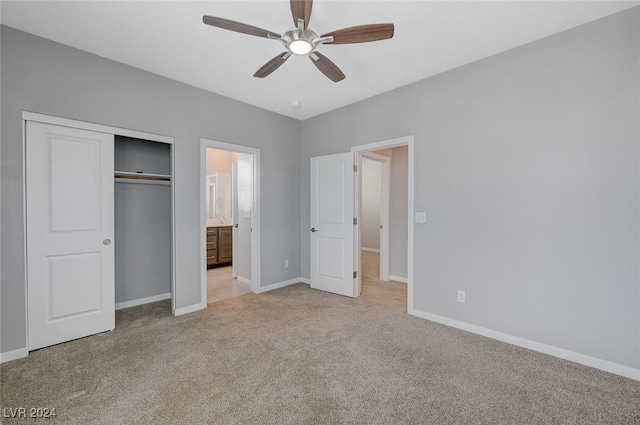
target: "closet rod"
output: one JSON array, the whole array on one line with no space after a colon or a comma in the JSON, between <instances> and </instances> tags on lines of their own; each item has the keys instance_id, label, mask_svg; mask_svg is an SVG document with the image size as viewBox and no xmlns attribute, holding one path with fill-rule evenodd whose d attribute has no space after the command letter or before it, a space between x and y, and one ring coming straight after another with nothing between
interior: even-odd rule
<instances>
[{"instance_id":1,"label":"closet rod","mask_svg":"<svg viewBox=\"0 0 640 425\"><path fill-rule=\"evenodd\" d=\"M163 174L157 174L138 172L132 172L116 171L114 175L115 179L143 180L152 181L171 181L171 176Z\"/></svg>"}]
</instances>

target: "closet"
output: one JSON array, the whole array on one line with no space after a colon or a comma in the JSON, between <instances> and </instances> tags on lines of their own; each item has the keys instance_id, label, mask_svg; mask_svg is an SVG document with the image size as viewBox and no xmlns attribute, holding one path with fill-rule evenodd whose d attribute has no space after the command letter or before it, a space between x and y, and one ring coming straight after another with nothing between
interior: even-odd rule
<instances>
[{"instance_id":1,"label":"closet","mask_svg":"<svg viewBox=\"0 0 640 425\"><path fill-rule=\"evenodd\" d=\"M28 350L32 350L114 329L116 309L172 298L173 257L172 138L23 111L25 142L25 192L26 222L25 231L27 270L27 330Z\"/></svg>"},{"instance_id":2,"label":"closet","mask_svg":"<svg viewBox=\"0 0 640 425\"><path fill-rule=\"evenodd\" d=\"M171 229L172 225L171 206L171 144L150 141L115 135L114 149L114 196L115 230L114 234L115 252L115 297L116 309L171 298Z\"/></svg>"}]
</instances>

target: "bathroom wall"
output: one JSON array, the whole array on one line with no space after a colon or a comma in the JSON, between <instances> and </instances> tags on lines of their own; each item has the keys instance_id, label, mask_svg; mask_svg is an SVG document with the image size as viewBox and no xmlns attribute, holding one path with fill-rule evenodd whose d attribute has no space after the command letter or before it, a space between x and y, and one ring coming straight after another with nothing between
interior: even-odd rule
<instances>
[{"instance_id":1,"label":"bathroom wall","mask_svg":"<svg viewBox=\"0 0 640 425\"><path fill-rule=\"evenodd\" d=\"M232 164L237 161L237 154L230 151L220 150L218 149L206 148L206 171L207 177L215 175L217 180L216 189L216 208L213 212L214 218L207 216L207 225L228 225L233 224L232 191ZM207 192L207 202L209 202L209 195Z\"/></svg>"}]
</instances>

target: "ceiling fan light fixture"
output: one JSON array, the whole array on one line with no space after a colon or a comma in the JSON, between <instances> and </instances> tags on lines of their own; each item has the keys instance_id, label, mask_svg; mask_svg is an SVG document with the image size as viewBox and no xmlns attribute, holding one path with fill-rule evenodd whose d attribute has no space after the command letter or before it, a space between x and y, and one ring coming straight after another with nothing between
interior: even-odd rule
<instances>
[{"instance_id":1,"label":"ceiling fan light fixture","mask_svg":"<svg viewBox=\"0 0 640 425\"><path fill-rule=\"evenodd\" d=\"M214 16L204 15L202 20L205 24L231 31L274 40L279 40L287 50L273 58L254 73L255 78L264 78L280 67L283 63L293 55L308 56L313 64L328 78L335 82L342 81L345 77L344 73L330 60L325 56L315 51L320 45L329 44L352 44L383 40L392 38L394 33L394 27L393 23L362 25L340 29L320 36L308 28L308 23L310 19L313 0L290 0L290 7L295 27L281 35L258 27Z\"/></svg>"},{"instance_id":2,"label":"ceiling fan light fixture","mask_svg":"<svg viewBox=\"0 0 640 425\"><path fill-rule=\"evenodd\" d=\"M291 42L288 46L291 52L298 55L305 55L309 53L313 50L313 45L307 41L302 39L298 39Z\"/></svg>"}]
</instances>

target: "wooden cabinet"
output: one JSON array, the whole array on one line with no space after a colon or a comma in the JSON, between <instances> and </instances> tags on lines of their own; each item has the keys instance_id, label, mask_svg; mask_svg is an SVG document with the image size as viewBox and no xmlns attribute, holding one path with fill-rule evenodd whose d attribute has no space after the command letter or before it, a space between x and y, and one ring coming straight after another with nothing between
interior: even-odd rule
<instances>
[{"instance_id":1,"label":"wooden cabinet","mask_svg":"<svg viewBox=\"0 0 640 425\"><path fill-rule=\"evenodd\" d=\"M231 263L232 259L232 227L221 227L218 231L218 255L220 263Z\"/></svg>"},{"instance_id":2,"label":"wooden cabinet","mask_svg":"<svg viewBox=\"0 0 640 425\"><path fill-rule=\"evenodd\" d=\"M229 225L225 227L207 227L207 268L208 268L232 264L232 229Z\"/></svg>"},{"instance_id":3,"label":"wooden cabinet","mask_svg":"<svg viewBox=\"0 0 640 425\"><path fill-rule=\"evenodd\" d=\"M207 230L206 245L207 243L207 268L214 266L218 263L217 250L218 232L218 228L214 227L208 227Z\"/></svg>"}]
</instances>

